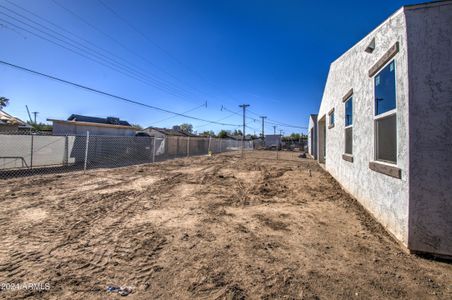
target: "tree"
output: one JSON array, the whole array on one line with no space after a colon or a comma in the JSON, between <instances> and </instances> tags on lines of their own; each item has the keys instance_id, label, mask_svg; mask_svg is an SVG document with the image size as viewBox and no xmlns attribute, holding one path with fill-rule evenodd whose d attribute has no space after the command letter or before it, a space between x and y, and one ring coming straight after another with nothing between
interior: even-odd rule
<instances>
[{"instance_id":1,"label":"tree","mask_svg":"<svg viewBox=\"0 0 452 300\"><path fill-rule=\"evenodd\" d=\"M234 130L233 135L236 136L242 136L243 135L241 130L236 130L238 129Z\"/></svg>"},{"instance_id":2,"label":"tree","mask_svg":"<svg viewBox=\"0 0 452 300\"><path fill-rule=\"evenodd\" d=\"M41 123L36 123L28 121L27 120L27 124L29 124L34 130L39 131L52 131L53 126L52 125L40 122Z\"/></svg>"},{"instance_id":3,"label":"tree","mask_svg":"<svg viewBox=\"0 0 452 300\"><path fill-rule=\"evenodd\" d=\"M200 134L202 136L210 136L215 137L215 133L211 130L209 131L205 131Z\"/></svg>"},{"instance_id":4,"label":"tree","mask_svg":"<svg viewBox=\"0 0 452 300\"><path fill-rule=\"evenodd\" d=\"M295 140L299 140L301 136L299 133L292 133L290 136L291 139Z\"/></svg>"},{"instance_id":5,"label":"tree","mask_svg":"<svg viewBox=\"0 0 452 300\"><path fill-rule=\"evenodd\" d=\"M4 97L0 97L0 110L1 110L8 105L10 100L8 98Z\"/></svg>"},{"instance_id":6,"label":"tree","mask_svg":"<svg viewBox=\"0 0 452 300\"><path fill-rule=\"evenodd\" d=\"M143 130L143 127L141 125L137 124L132 124L132 128L133 127L139 130Z\"/></svg>"},{"instance_id":7,"label":"tree","mask_svg":"<svg viewBox=\"0 0 452 300\"><path fill-rule=\"evenodd\" d=\"M180 125L180 130L187 133L192 133L193 131L193 126L192 124L184 123Z\"/></svg>"},{"instance_id":8,"label":"tree","mask_svg":"<svg viewBox=\"0 0 452 300\"><path fill-rule=\"evenodd\" d=\"M227 138L228 136L228 132L225 130L220 130L218 134L218 137L221 138Z\"/></svg>"}]
</instances>

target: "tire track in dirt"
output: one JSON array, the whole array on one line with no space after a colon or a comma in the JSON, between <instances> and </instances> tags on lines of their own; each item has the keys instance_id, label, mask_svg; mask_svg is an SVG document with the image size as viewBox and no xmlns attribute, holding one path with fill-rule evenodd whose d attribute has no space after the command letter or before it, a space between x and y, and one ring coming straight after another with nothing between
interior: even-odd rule
<instances>
[{"instance_id":1,"label":"tire track in dirt","mask_svg":"<svg viewBox=\"0 0 452 300\"><path fill-rule=\"evenodd\" d=\"M68 174L57 177L50 175L37 178L24 178L7 181L7 191L1 201L6 209L0 213L0 229L4 234L0 251L0 281L51 282L51 291L41 293L26 291L0 291L0 296L11 299L28 297L37 298L103 299L110 296L105 292L105 285L112 284L133 286L134 293L128 297L139 299L202 298L206 299L281 298L297 299L336 298L431 298L448 299L447 285L452 271L450 266L404 254L398 246L371 217L343 191L331 177L315 164L307 160L296 161L255 159L248 152L243 161L234 156L219 155L169 161L150 165Z\"/></svg>"}]
</instances>

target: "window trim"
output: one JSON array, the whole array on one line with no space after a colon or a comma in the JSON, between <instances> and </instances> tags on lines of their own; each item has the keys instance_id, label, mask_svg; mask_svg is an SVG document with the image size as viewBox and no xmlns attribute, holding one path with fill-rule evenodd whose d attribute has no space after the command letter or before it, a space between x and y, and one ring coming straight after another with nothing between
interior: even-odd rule
<instances>
[{"instance_id":1,"label":"window trim","mask_svg":"<svg viewBox=\"0 0 452 300\"><path fill-rule=\"evenodd\" d=\"M397 40L383 55L368 71L368 75L370 78L374 78L388 63L396 59L394 59L394 58L399 51L399 43Z\"/></svg>"},{"instance_id":2,"label":"window trim","mask_svg":"<svg viewBox=\"0 0 452 300\"><path fill-rule=\"evenodd\" d=\"M387 53L391 52L391 49L395 47L396 49L395 53L378 69L374 71L373 75L371 78L372 82L373 94L373 123L374 131L373 129L374 139L374 148L373 161L370 162L369 169L371 164L379 163L388 164L392 166L397 166L399 161L398 156L399 147L398 143L399 141L399 137L397 129L397 116L398 104L397 106L398 93L397 95L398 87L397 77L398 71L398 65L394 56L398 51L398 41L394 45ZM376 115L375 89L375 77L385 68L394 61L394 70L395 78L394 82L395 86L395 108L386 112ZM381 119L394 115L396 115L396 162L378 159L377 158L377 129L376 122ZM370 168L373 170L378 172L377 170Z\"/></svg>"},{"instance_id":3,"label":"window trim","mask_svg":"<svg viewBox=\"0 0 452 300\"><path fill-rule=\"evenodd\" d=\"M328 129L330 129L334 127L336 122L336 119L334 114L335 110L333 107L328 113ZM334 115L333 119L333 123L331 125L331 115Z\"/></svg>"},{"instance_id":4,"label":"window trim","mask_svg":"<svg viewBox=\"0 0 452 300\"><path fill-rule=\"evenodd\" d=\"M342 101L342 102L346 102L349 98L353 96L353 88L352 88L343 96Z\"/></svg>"},{"instance_id":5,"label":"window trim","mask_svg":"<svg viewBox=\"0 0 452 300\"><path fill-rule=\"evenodd\" d=\"M370 162L369 163L369 168L374 171L394 178L401 179L402 175L401 173L401 169L394 165L395 164L385 162L383 161L372 161Z\"/></svg>"}]
</instances>

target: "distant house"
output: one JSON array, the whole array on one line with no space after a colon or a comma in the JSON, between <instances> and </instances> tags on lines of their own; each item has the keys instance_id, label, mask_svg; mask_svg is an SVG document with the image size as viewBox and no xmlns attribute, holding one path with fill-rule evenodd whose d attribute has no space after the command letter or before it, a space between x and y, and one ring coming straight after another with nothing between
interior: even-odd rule
<instances>
[{"instance_id":1,"label":"distant house","mask_svg":"<svg viewBox=\"0 0 452 300\"><path fill-rule=\"evenodd\" d=\"M88 131L91 135L102 136L134 136L137 130L137 129L130 124L128 122L115 117L109 117L105 118L93 117L73 114L66 120L47 119L53 122L53 135L85 135Z\"/></svg>"},{"instance_id":2,"label":"distant house","mask_svg":"<svg viewBox=\"0 0 452 300\"><path fill-rule=\"evenodd\" d=\"M308 152L315 160L317 157L317 114L311 114L309 119L308 144Z\"/></svg>"},{"instance_id":3,"label":"distant house","mask_svg":"<svg viewBox=\"0 0 452 300\"><path fill-rule=\"evenodd\" d=\"M0 110L0 132L9 132L11 133L24 131L28 131L32 129L32 127L25 122L20 119L9 114L2 110Z\"/></svg>"},{"instance_id":4,"label":"distant house","mask_svg":"<svg viewBox=\"0 0 452 300\"><path fill-rule=\"evenodd\" d=\"M273 134L275 135L265 135L265 146L266 148L273 147L277 147L281 146L282 142L282 136L278 134Z\"/></svg>"},{"instance_id":5,"label":"distant house","mask_svg":"<svg viewBox=\"0 0 452 300\"><path fill-rule=\"evenodd\" d=\"M172 129L153 127L149 127L143 130L145 132L154 137L163 138L170 136L183 137L196 137L196 135L189 133L186 132L179 129L178 126L174 126Z\"/></svg>"}]
</instances>

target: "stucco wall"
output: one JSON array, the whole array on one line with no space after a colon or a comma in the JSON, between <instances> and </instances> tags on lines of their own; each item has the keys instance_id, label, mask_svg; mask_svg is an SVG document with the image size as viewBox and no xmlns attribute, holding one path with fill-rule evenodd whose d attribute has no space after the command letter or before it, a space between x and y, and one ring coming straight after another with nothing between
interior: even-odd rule
<instances>
[{"instance_id":1,"label":"stucco wall","mask_svg":"<svg viewBox=\"0 0 452 300\"><path fill-rule=\"evenodd\" d=\"M408 103L407 49L405 20L402 8L394 14L357 44L331 64L318 116L319 121L326 115L327 127L329 121L328 112L334 108L335 112L335 127L326 129L326 156L325 167L338 182L350 193L391 232L406 245L408 240ZM368 76L369 69L398 41L400 51L394 57L396 66L397 122L397 167L401 169L401 179L394 178L369 169L369 162L374 161L374 79ZM350 89L353 89L353 162L345 161L342 157L345 146L344 130L345 126L345 108L342 99ZM372 53L365 52L365 48L371 41L375 37L376 47ZM322 146L321 135L321 127L319 125L319 151Z\"/></svg>"},{"instance_id":2,"label":"stucco wall","mask_svg":"<svg viewBox=\"0 0 452 300\"><path fill-rule=\"evenodd\" d=\"M314 157L315 160L317 157L317 116L315 115L310 115L309 121L308 132L308 153Z\"/></svg>"},{"instance_id":3,"label":"stucco wall","mask_svg":"<svg viewBox=\"0 0 452 300\"><path fill-rule=\"evenodd\" d=\"M452 2L436 4L428 7L416 7L406 10L408 45L408 52L410 95L410 210L409 247L414 250L452 255L452 178L451 174L452 166Z\"/></svg>"}]
</instances>

